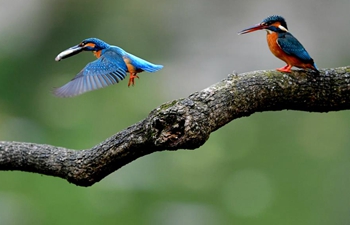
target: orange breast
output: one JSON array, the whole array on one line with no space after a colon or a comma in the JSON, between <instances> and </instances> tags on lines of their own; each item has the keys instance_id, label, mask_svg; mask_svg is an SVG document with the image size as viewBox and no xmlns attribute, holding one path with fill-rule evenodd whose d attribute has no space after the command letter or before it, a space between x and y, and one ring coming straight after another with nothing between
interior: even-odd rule
<instances>
[{"instance_id":1,"label":"orange breast","mask_svg":"<svg viewBox=\"0 0 350 225\"><path fill-rule=\"evenodd\" d=\"M98 51L93 51L94 56L98 58L100 58L101 54L102 51L100 50Z\"/></svg>"},{"instance_id":2,"label":"orange breast","mask_svg":"<svg viewBox=\"0 0 350 225\"><path fill-rule=\"evenodd\" d=\"M278 58L286 62L287 64L286 58L288 58L288 55L281 49L277 43L278 34L274 32L267 34L267 40L270 51Z\"/></svg>"}]
</instances>

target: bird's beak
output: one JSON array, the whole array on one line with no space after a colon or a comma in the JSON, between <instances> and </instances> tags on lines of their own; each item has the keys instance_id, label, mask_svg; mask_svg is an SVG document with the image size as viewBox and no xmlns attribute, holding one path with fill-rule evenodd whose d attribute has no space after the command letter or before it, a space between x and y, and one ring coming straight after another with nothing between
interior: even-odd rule
<instances>
[{"instance_id":1,"label":"bird's beak","mask_svg":"<svg viewBox=\"0 0 350 225\"><path fill-rule=\"evenodd\" d=\"M62 59L70 57L79 53L83 51L84 47L84 46L77 45L75 46L74 46L66 50L65 50L58 54L56 58L55 57L55 61L60 61Z\"/></svg>"},{"instance_id":2,"label":"bird's beak","mask_svg":"<svg viewBox=\"0 0 350 225\"><path fill-rule=\"evenodd\" d=\"M258 24L254 26L243 30L238 33L239 35L248 33L253 32L259 30L261 30L267 28L267 27L266 25Z\"/></svg>"}]
</instances>

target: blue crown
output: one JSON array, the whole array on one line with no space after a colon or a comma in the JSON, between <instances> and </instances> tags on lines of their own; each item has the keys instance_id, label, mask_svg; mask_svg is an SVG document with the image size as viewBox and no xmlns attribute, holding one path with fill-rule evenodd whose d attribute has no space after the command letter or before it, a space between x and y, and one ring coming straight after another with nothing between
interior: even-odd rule
<instances>
[{"instance_id":1,"label":"blue crown","mask_svg":"<svg viewBox=\"0 0 350 225\"><path fill-rule=\"evenodd\" d=\"M282 26L286 28L287 29L288 29L287 26L287 24L285 20L282 16L277 15L274 15L270 16L264 19L261 23L265 23L269 25L272 24L276 22L280 22Z\"/></svg>"}]
</instances>

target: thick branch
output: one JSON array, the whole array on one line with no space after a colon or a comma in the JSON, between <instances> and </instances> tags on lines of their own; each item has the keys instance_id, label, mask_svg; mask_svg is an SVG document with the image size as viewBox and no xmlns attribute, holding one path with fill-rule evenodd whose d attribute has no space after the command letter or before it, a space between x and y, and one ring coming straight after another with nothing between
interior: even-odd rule
<instances>
[{"instance_id":1,"label":"thick branch","mask_svg":"<svg viewBox=\"0 0 350 225\"><path fill-rule=\"evenodd\" d=\"M324 112L350 109L350 66L332 69L322 70L319 76L312 72L296 71L290 74L285 74L275 71L260 71L230 75L225 79L201 91L193 93L189 97L168 102L153 110L148 117L118 133L96 146L90 149L78 151L47 145L16 142L0 142L0 170L16 170L32 172L60 177L80 186L89 186L99 181L109 174L138 158L157 151L184 149L195 149L205 143L211 133L233 120L244 116L248 116L256 112L282 110L286 109L316 112Z\"/></svg>"}]
</instances>

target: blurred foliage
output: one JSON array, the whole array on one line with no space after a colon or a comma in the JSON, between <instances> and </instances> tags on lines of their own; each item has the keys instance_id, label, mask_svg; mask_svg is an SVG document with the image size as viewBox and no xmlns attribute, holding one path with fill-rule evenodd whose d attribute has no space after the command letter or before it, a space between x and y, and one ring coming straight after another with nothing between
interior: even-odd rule
<instances>
[{"instance_id":1,"label":"blurred foliage","mask_svg":"<svg viewBox=\"0 0 350 225\"><path fill-rule=\"evenodd\" d=\"M90 148L113 134L142 119L153 109L164 102L190 94L222 79L234 69L238 72L281 67L282 63L268 52L263 32L238 37L235 33L273 14L280 14L286 17L290 29L304 45L321 68L349 65L350 51L347 41L350 36L346 28L350 22L350 1L295 1L248 1L240 2L224 0L214 1L202 0L180 1L135 0L125 1L84 1L0 0L0 46L2 53L0 60L0 139L51 144L76 149ZM43 224L191 224L242 224L349 224L350 207L349 148L350 123L348 111L321 114L290 111L260 113L236 120L214 133L205 145L194 151L162 152L143 157L88 188L77 187L61 179L23 172L0 172L0 224L8 225ZM142 73L133 88L128 88L126 82L74 98L58 99L50 93L51 89L67 82L86 64L94 59L91 54L83 53L58 63L53 60L59 52L78 43L86 37L98 37L152 62L165 65L164 69L154 74Z\"/></svg>"}]
</instances>

